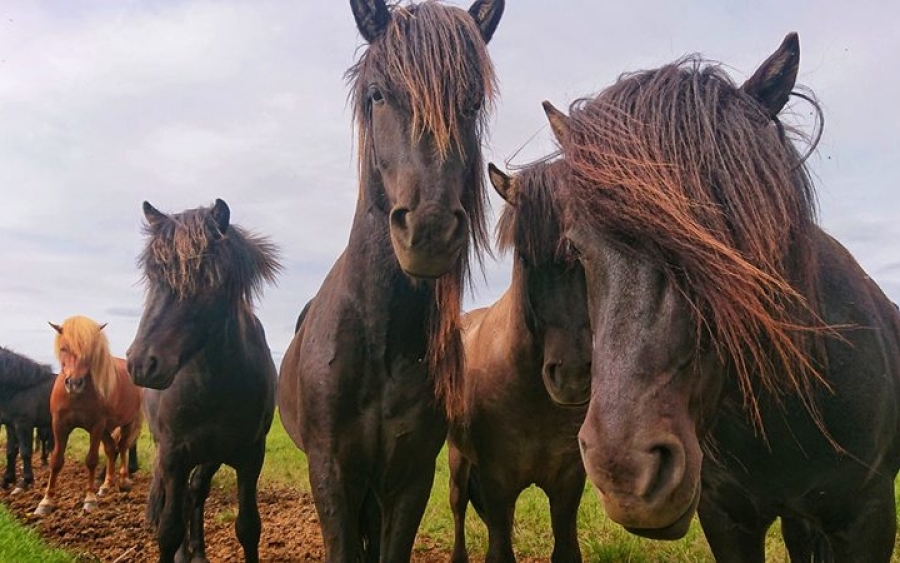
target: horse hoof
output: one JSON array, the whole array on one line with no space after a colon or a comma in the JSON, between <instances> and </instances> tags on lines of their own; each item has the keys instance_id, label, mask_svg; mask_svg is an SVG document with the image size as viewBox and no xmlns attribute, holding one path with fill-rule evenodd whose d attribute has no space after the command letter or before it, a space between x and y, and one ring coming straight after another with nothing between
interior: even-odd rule
<instances>
[{"instance_id":1,"label":"horse hoof","mask_svg":"<svg viewBox=\"0 0 900 563\"><path fill-rule=\"evenodd\" d=\"M34 513L37 516L44 516L48 515L54 511L55 507L51 502L49 502L42 500L39 504Z\"/></svg>"},{"instance_id":2,"label":"horse hoof","mask_svg":"<svg viewBox=\"0 0 900 563\"><path fill-rule=\"evenodd\" d=\"M12 490L10 494L11 496L15 496L23 493L27 490L19 485Z\"/></svg>"},{"instance_id":3,"label":"horse hoof","mask_svg":"<svg viewBox=\"0 0 900 563\"><path fill-rule=\"evenodd\" d=\"M85 501L83 505L83 510L88 513L93 511L97 509L98 505L97 501Z\"/></svg>"},{"instance_id":4,"label":"horse hoof","mask_svg":"<svg viewBox=\"0 0 900 563\"><path fill-rule=\"evenodd\" d=\"M118 486L120 492L130 492L133 487L133 481L129 479L125 480L121 480L119 484L119 488Z\"/></svg>"},{"instance_id":5,"label":"horse hoof","mask_svg":"<svg viewBox=\"0 0 900 563\"><path fill-rule=\"evenodd\" d=\"M111 486L104 484L98 490L97 495L102 497L108 495L111 489Z\"/></svg>"}]
</instances>

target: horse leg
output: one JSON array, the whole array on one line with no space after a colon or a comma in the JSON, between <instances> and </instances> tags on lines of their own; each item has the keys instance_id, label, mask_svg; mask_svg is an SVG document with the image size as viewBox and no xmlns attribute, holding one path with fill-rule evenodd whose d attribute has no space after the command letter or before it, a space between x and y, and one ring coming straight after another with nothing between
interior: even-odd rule
<instances>
[{"instance_id":1,"label":"horse leg","mask_svg":"<svg viewBox=\"0 0 900 563\"><path fill-rule=\"evenodd\" d=\"M326 553L326 563L357 563L362 557L362 547L360 529L360 511L362 507L367 485L360 479L347 478L341 479L340 475L365 475L364 471L338 465L343 461L329 451L314 450L308 453L309 467L309 477L320 525Z\"/></svg>"},{"instance_id":2,"label":"horse leg","mask_svg":"<svg viewBox=\"0 0 900 563\"><path fill-rule=\"evenodd\" d=\"M468 484L471 465L457 448L451 446L448 453L450 473L449 494L450 505L454 521L454 541L451 559L451 563L468 563L465 532L465 519L469 498Z\"/></svg>"},{"instance_id":3,"label":"horse leg","mask_svg":"<svg viewBox=\"0 0 900 563\"><path fill-rule=\"evenodd\" d=\"M433 483L434 469L434 460L428 464L424 465L415 476L410 475L402 481L402 488L393 495L385 495L382 507L383 518L382 523L382 534L381 559L382 563L409 563L415 536L427 505Z\"/></svg>"},{"instance_id":4,"label":"horse leg","mask_svg":"<svg viewBox=\"0 0 900 563\"><path fill-rule=\"evenodd\" d=\"M99 460L99 452L100 442L103 441L105 447L106 443L104 434L108 434L102 424L97 424L89 431L89 444L88 451L85 458L85 464L87 479L83 509L86 512L90 512L96 509L98 505L97 496L94 492L96 472L97 465ZM109 471L110 464L109 453L107 453L107 471Z\"/></svg>"},{"instance_id":5,"label":"horse leg","mask_svg":"<svg viewBox=\"0 0 900 563\"><path fill-rule=\"evenodd\" d=\"M488 530L488 548L485 558L485 563L516 563L512 544L512 534L514 518L515 502L521 490L511 490L502 484L502 480L492 479L481 470L480 474L481 480L480 494L483 504L480 514L485 523Z\"/></svg>"},{"instance_id":6,"label":"horse leg","mask_svg":"<svg viewBox=\"0 0 900 563\"><path fill-rule=\"evenodd\" d=\"M127 466L129 475L133 475L139 470L138 451L137 444L135 440L128 450L128 464Z\"/></svg>"},{"instance_id":7,"label":"horse leg","mask_svg":"<svg viewBox=\"0 0 900 563\"><path fill-rule=\"evenodd\" d=\"M801 562L806 562L811 561L814 547L814 542L816 538L816 534L809 521L799 518L794 518L782 516L781 520L782 534L789 556L790 561Z\"/></svg>"},{"instance_id":8,"label":"horse leg","mask_svg":"<svg viewBox=\"0 0 900 563\"><path fill-rule=\"evenodd\" d=\"M891 559L897 528L893 480L888 477L874 481L868 485L867 490L854 493L854 499L850 506L843 505L830 519L824 522L825 533L831 546L833 561L844 563L888 563Z\"/></svg>"},{"instance_id":9,"label":"horse leg","mask_svg":"<svg viewBox=\"0 0 900 563\"><path fill-rule=\"evenodd\" d=\"M698 514L702 528L712 551L716 563L765 563L765 534L775 519L774 515L762 516L748 500L738 497L730 497L730 511L702 495Z\"/></svg>"},{"instance_id":10,"label":"horse leg","mask_svg":"<svg viewBox=\"0 0 900 563\"><path fill-rule=\"evenodd\" d=\"M119 487L119 491L130 491L133 486L130 469L132 462L132 454L136 455L136 446L134 443L136 433L132 427L133 425L129 424L121 428L118 440L116 444L117 450L120 454Z\"/></svg>"},{"instance_id":11,"label":"horse leg","mask_svg":"<svg viewBox=\"0 0 900 563\"><path fill-rule=\"evenodd\" d=\"M162 491L162 509L159 515L157 530L157 538L159 549L159 563L174 563L176 554L183 545L185 538L185 501L189 468L184 461L174 455L165 448L161 447L157 453L159 462L157 468L160 473L159 481Z\"/></svg>"},{"instance_id":12,"label":"horse leg","mask_svg":"<svg viewBox=\"0 0 900 563\"><path fill-rule=\"evenodd\" d=\"M554 546L551 558L551 563L581 563L582 559L577 534L577 513L584 491L585 475L583 467L579 462L571 470L561 475L557 475L555 486L544 488L548 495L551 513L551 522L554 538Z\"/></svg>"},{"instance_id":13,"label":"horse leg","mask_svg":"<svg viewBox=\"0 0 900 563\"><path fill-rule=\"evenodd\" d=\"M23 469L22 477L16 487L11 494L20 494L30 487L34 481L34 476L32 466L33 441L34 427L29 423L18 421L15 426L15 432L18 443L18 447Z\"/></svg>"},{"instance_id":14,"label":"horse leg","mask_svg":"<svg viewBox=\"0 0 900 563\"><path fill-rule=\"evenodd\" d=\"M6 468L3 475L2 486L4 490L10 487L16 480L16 460L19 450L18 441L16 434L15 426L8 421L5 425L7 438L6 445Z\"/></svg>"},{"instance_id":15,"label":"horse leg","mask_svg":"<svg viewBox=\"0 0 900 563\"><path fill-rule=\"evenodd\" d=\"M188 501L187 508L189 521L188 528L188 536L183 545L181 553L185 561L192 563L210 563L205 555L204 520L205 503L210 491L212 478L222 465L218 463L200 465L194 470L189 480L188 491Z\"/></svg>"},{"instance_id":16,"label":"horse leg","mask_svg":"<svg viewBox=\"0 0 900 563\"><path fill-rule=\"evenodd\" d=\"M265 452L265 437L257 447L257 451L240 466L236 468L237 476L239 510L235 525L236 535L244 550L244 558L246 563L259 563L258 549L261 532L261 521L257 501L258 478L262 468Z\"/></svg>"},{"instance_id":17,"label":"horse leg","mask_svg":"<svg viewBox=\"0 0 900 563\"><path fill-rule=\"evenodd\" d=\"M104 432L102 438L102 442L106 459L106 467L104 479L98 490L98 496L106 496L115 486L115 463L118 450L114 440L108 432Z\"/></svg>"},{"instance_id":18,"label":"horse leg","mask_svg":"<svg viewBox=\"0 0 900 563\"><path fill-rule=\"evenodd\" d=\"M40 443L42 466L46 467L48 463L48 456L53 447L53 441L52 432L50 428L46 426L39 426L37 429L37 436Z\"/></svg>"},{"instance_id":19,"label":"horse leg","mask_svg":"<svg viewBox=\"0 0 900 563\"><path fill-rule=\"evenodd\" d=\"M40 516L46 515L52 512L55 508L55 492L58 475L64 464L64 455L71 428L61 426L54 421L53 425L54 447L50 457L50 476L46 487L44 496L36 509L34 514Z\"/></svg>"}]
</instances>

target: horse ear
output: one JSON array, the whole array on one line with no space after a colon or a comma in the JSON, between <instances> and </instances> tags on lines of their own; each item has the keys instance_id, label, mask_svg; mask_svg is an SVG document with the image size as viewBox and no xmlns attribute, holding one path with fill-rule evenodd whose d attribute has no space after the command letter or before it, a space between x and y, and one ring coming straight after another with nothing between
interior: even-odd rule
<instances>
[{"instance_id":1,"label":"horse ear","mask_svg":"<svg viewBox=\"0 0 900 563\"><path fill-rule=\"evenodd\" d=\"M512 205L515 205L515 193L512 186L511 178L492 163L488 164L488 172L489 178L495 190L503 200Z\"/></svg>"},{"instance_id":2,"label":"horse ear","mask_svg":"<svg viewBox=\"0 0 900 563\"><path fill-rule=\"evenodd\" d=\"M799 64L799 37L795 31L787 35L780 46L756 71L741 87L743 91L751 96L761 104L771 118L777 116L787 102L796 82Z\"/></svg>"},{"instance_id":3,"label":"horse ear","mask_svg":"<svg viewBox=\"0 0 900 563\"><path fill-rule=\"evenodd\" d=\"M63 332L62 326L56 324L48 321L48 323L58 334L62 334Z\"/></svg>"},{"instance_id":4,"label":"horse ear","mask_svg":"<svg viewBox=\"0 0 900 563\"><path fill-rule=\"evenodd\" d=\"M103 330L108 324L109 323L104 323L100 325L98 329L98 332Z\"/></svg>"},{"instance_id":5,"label":"horse ear","mask_svg":"<svg viewBox=\"0 0 900 563\"><path fill-rule=\"evenodd\" d=\"M391 15L384 1L385 0L351 0L350 3L357 25L358 29L365 40L369 43L371 43L384 33L391 19Z\"/></svg>"},{"instance_id":6,"label":"horse ear","mask_svg":"<svg viewBox=\"0 0 900 563\"><path fill-rule=\"evenodd\" d=\"M150 228L155 228L162 224L168 217L167 215L158 210L147 201L143 201L143 212L146 220Z\"/></svg>"},{"instance_id":7,"label":"horse ear","mask_svg":"<svg viewBox=\"0 0 900 563\"><path fill-rule=\"evenodd\" d=\"M225 201L217 198L212 210L212 215L217 225L219 232L223 234L226 232L229 226L230 216L230 209Z\"/></svg>"},{"instance_id":8,"label":"horse ear","mask_svg":"<svg viewBox=\"0 0 900 563\"><path fill-rule=\"evenodd\" d=\"M470 7L469 12L479 27L483 38L486 44L490 41L498 25L504 10L505 4L504 0L478 0Z\"/></svg>"},{"instance_id":9,"label":"horse ear","mask_svg":"<svg viewBox=\"0 0 900 563\"><path fill-rule=\"evenodd\" d=\"M547 117L554 135L561 145L569 136L570 128L568 122L568 117L562 112L553 106L550 102L545 100L542 105Z\"/></svg>"}]
</instances>

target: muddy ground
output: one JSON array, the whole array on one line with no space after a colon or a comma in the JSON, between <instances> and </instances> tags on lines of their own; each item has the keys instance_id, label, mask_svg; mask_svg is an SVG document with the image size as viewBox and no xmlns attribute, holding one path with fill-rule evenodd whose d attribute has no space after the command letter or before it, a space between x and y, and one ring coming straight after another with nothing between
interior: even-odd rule
<instances>
[{"instance_id":1,"label":"muddy ground","mask_svg":"<svg viewBox=\"0 0 900 563\"><path fill-rule=\"evenodd\" d=\"M156 544L144 517L145 506L149 485L149 473L142 470L135 475L135 487L129 492L117 492L101 499L99 509L89 514L83 513L84 468L79 461L68 458L59 480L57 511L48 516L37 517L32 514L40 501L49 471L37 464L35 471L37 486L20 495L10 496L9 491L0 491L0 498L20 520L35 528L48 542L78 555L79 563L99 562L108 563L135 563L156 562L158 555ZM317 517L310 495L293 488L263 484L260 488L259 503L263 526L260 548L261 562L272 563L319 561L325 559ZM234 534L233 522L237 506L233 493L214 487L206 507L206 534L207 556L212 563L243 561L241 548ZM449 555L430 544L427 537L419 536L413 558L414 563L434 563L449 561Z\"/></svg>"}]
</instances>

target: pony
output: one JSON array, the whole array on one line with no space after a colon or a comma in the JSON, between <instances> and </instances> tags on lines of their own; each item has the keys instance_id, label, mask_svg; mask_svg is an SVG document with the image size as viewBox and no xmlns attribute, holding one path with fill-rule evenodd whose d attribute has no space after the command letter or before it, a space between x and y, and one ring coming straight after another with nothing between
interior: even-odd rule
<instances>
[{"instance_id":1,"label":"pony","mask_svg":"<svg viewBox=\"0 0 900 563\"><path fill-rule=\"evenodd\" d=\"M57 478L64 464L64 456L69 436L75 428L85 429L89 435L89 446L85 461L87 476L83 508L87 513L98 507L97 495L104 496L116 485L115 466L117 455L121 459L119 489L125 491L130 490L132 483L128 470L129 449L134 445L142 429L142 391L131 383L123 359L113 357L102 325L85 316L72 316L60 324L49 323L56 331L54 349L61 368L52 387L49 404L54 445L50 458L50 476L43 498L35 511L36 516L47 515L56 508L55 491ZM93 492L99 445L102 440L106 457L106 476L97 493Z\"/></svg>"},{"instance_id":2,"label":"pony","mask_svg":"<svg viewBox=\"0 0 900 563\"><path fill-rule=\"evenodd\" d=\"M452 563L464 563L468 560L465 543L465 512L470 499L488 528L489 540L486 562L514 562L512 535L516 499L526 487L536 483L549 497L554 541L552 563L578 563L582 560L577 538L576 519L586 480L576 437L586 412L584 384L589 385L591 340L584 275L580 263L569 253L560 233L561 211L552 196L563 174L558 173L563 161L530 164L511 178L490 164L489 177L495 189L506 202L497 226L499 248L514 251L511 285L493 305L466 313L463 323L463 340L466 357L465 390L470 397L465 418L451 424L448 436L450 469L450 499L455 528Z\"/></svg>"},{"instance_id":3,"label":"pony","mask_svg":"<svg viewBox=\"0 0 900 563\"><path fill-rule=\"evenodd\" d=\"M6 426L6 456L7 464L2 480L3 489L17 483L11 494L19 494L31 486L34 481L32 458L35 430L41 435L46 436L46 430L50 427L51 419L49 403L50 395L56 376L49 365L38 363L27 357L0 346L0 419ZM22 456L22 478L16 483L16 457ZM43 464L47 463L46 442L41 440Z\"/></svg>"},{"instance_id":4,"label":"pony","mask_svg":"<svg viewBox=\"0 0 900 563\"><path fill-rule=\"evenodd\" d=\"M390 562L408 561L417 529L430 495L437 456L446 438L447 416L456 416L463 408L452 381L462 377L463 353L459 329L462 287L469 273L469 251L480 260L486 242L485 193L479 141L496 83L486 46L501 19L503 0L477 0L467 11L435 2L388 7L383 0L350 0L357 26L368 46L348 74L358 134L359 195L347 247L334 264L305 313L281 363L278 396L281 419L293 442L307 454L311 486L329 562L379 559Z\"/></svg>"},{"instance_id":5,"label":"pony","mask_svg":"<svg viewBox=\"0 0 900 563\"><path fill-rule=\"evenodd\" d=\"M696 56L653 70L625 75L594 98L574 102L567 115L545 103L545 110L571 172L567 187L556 194L565 202L564 230L585 268L594 341L588 412L578 437L586 470L611 518L634 533L654 538L681 538L696 511L715 558L720 562L763 562L765 532L779 516L790 561L889 562L896 533L894 479L900 465L900 313L844 247L815 223L815 190L791 129L778 117L794 89L799 62L799 38L794 33L739 87L719 66Z\"/></svg>"},{"instance_id":6,"label":"pony","mask_svg":"<svg viewBox=\"0 0 900 563\"><path fill-rule=\"evenodd\" d=\"M223 463L236 469L238 506L235 530L247 562L257 563L261 523L257 503L258 478L264 461L266 438L274 416L276 372L262 325L253 312L253 300L280 270L276 247L269 240L230 223L230 208L219 198L212 206L192 209L168 216L144 201L146 245L140 258L147 290L144 309L135 338L127 352L129 371L134 382L144 388L148 424L157 447L146 517L156 531L161 563L180 561L206 562L203 524L204 506L214 475Z\"/></svg>"}]
</instances>

